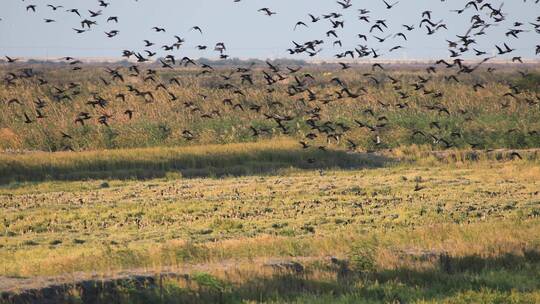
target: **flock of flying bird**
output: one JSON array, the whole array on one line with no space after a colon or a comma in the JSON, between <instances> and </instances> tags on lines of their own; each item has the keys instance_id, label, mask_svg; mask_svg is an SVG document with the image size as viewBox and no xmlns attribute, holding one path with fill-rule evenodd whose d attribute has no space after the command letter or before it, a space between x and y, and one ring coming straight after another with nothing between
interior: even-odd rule
<instances>
[{"instance_id":1,"label":"flock of flying bird","mask_svg":"<svg viewBox=\"0 0 540 304\"><path fill-rule=\"evenodd\" d=\"M166 55L158 58L157 44L149 40L143 40L142 51L122 50L122 56L134 62L126 72L119 67L106 68L108 79L102 77L101 81L107 86L113 83L125 83L126 92L116 95L116 100L125 100L130 93L149 104L155 100L155 91L164 90L172 102L178 102L178 97L170 90L170 86L181 84L175 76L167 84L160 80L158 70L144 63L158 63L162 69L173 69L177 66L200 68L197 76L219 75L223 82L217 89L230 92L231 97L221 102L235 111L252 111L275 123L275 128L286 134L290 133L288 123L297 118L280 112L281 103L277 102L267 109L258 104L235 101L246 96L242 86L254 86L258 76L267 87L268 95L283 88L291 99L312 104L301 119L313 130L300 141L303 148L310 148L318 138L326 138L327 142L344 140L352 151L358 147L355 139L346 137L351 128L364 128L370 131L375 145L382 145L381 131L391 123L382 113L387 108L407 109L411 93L406 89L409 85L422 95L432 97L434 104L427 109L443 115L466 115L466 109L452 113L438 102L445 93L428 87L432 75L442 68L450 72L445 77L448 82L460 82L461 75L473 73L494 57L489 55L489 51L480 49L477 39L508 19L503 4L497 5L488 0L471 0L452 12L459 16L471 11L472 17L462 17L468 26L467 31L452 40L447 40L450 59L441 59L426 68L426 76L418 76L418 82L407 84L388 74L377 78L374 73L364 73L364 77L375 85L390 81L395 91L396 101L379 101L380 109L367 109L364 113L373 117L377 123L371 125L357 118L354 126L323 120L321 116L321 108L343 98L360 99L368 92L363 88L354 88L338 77L331 78L330 85L337 88L333 94L323 94L314 89L315 78L312 74L302 71L302 67L282 67L268 60L262 69L257 69L253 66L235 68L229 75L220 75L218 69L188 57L179 58L172 54L182 48L187 40L177 35L172 36L171 43L160 47ZM408 41L408 32L423 31L427 37L448 30L448 24L435 18L433 11L427 10L419 13L420 21L416 24L402 24L400 32L389 34L389 20L373 18L369 9L358 8L358 20L368 32L357 34L358 44L353 49L344 49L339 30L345 27L344 10L351 10L355 5L352 0L336 1L336 11L321 15L307 14L307 18L294 24L293 30L307 29L314 23L327 22L329 27L324 38L302 42L293 41L291 47L286 50L289 55L315 57L321 52L323 45L328 44L341 49L335 55L342 70L346 70L352 67L351 61L366 58L377 60L385 55L375 45L391 40ZM107 16L107 8L112 4L103 0L98 0L96 9L86 11L50 4L43 8L35 4L25 4L25 9L30 14L42 9L70 13L80 17L80 26L73 27L74 33L82 35L97 28L102 17L106 25L121 22L120 16ZM63 87L53 86L45 79L38 77L31 69L21 69L20 72L9 72L4 78L5 86L16 86L19 80L33 79L41 86L51 86L54 93L52 99L69 102L80 94L80 84L72 82ZM528 32L540 34L540 16L536 20L514 21L505 34L506 40L494 46L500 56L510 56L512 62L523 63L521 56L513 56L515 49L510 46L512 39L519 39L522 34ZM93 92L87 104L89 108L102 110L101 114L92 114L91 110L80 112L72 121L77 125L84 125L93 120L102 125L109 127L116 116L107 112L107 106L113 101L103 98L99 92ZM411 137L422 137L442 148L454 147L453 139L463 136L458 132L454 132L447 137L438 137L424 130L412 129ZM21 113L21 119L28 125L47 118L45 111L48 105L46 98L39 98L35 103L36 113ZM509 85L509 90L502 98L524 99L530 106L539 106L540 98L521 98L522 91L518 86ZM130 77L140 78L156 84L155 90L144 90L129 82ZM225 42L218 42L212 47L221 60L229 58ZM74 72L83 68L82 62L72 57L62 58ZM392 10L404 4L397 1L376 0L385 10ZM257 11L264 16L272 17L280 13L265 6ZM247 126L255 137L265 133L271 133L269 129ZM218 109L208 113L201 113L201 118L212 119L222 116ZM198 138L194 131L183 130L183 137L188 141ZM112 39L120 34L120 30L109 30L104 33L106 37ZM193 111L200 110L193 101L183 101L185 106ZM60 130L58 136L68 141L74 138L65 130ZM374 63L371 70L385 73L385 67L380 63ZM479 58L475 63L468 63L462 58L468 54ZM167 28L156 26L151 29L156 33L167 34ZM127 109L122 113L130 119L138 113L131 109ZM16 98L7 101L9 106L21 105L23 101ZM190 30L204 35L203 29L195 24ZM388 49L388 54L406 46L399 44ZM540 45L536 45L530 56L539 56ZM17 58L5 56L8 64L17 63ZM475 91L484 88L482 82L473 85ZM210 48L206 45L197 45L196 49L203 51ZM44 23L58 22L51 18L45 18ZM479 147L481 143L471 142L473 148ZM538 132L532 131L529 136L539 136ZM241 84L232 84L236 78ZM436 121L430 127L439 127ZM492 73L495 69L491 67L487 71ZM66 144L66 149L72 149L70 144ZM209 96L199 95L203 100ZM323 151L326 146L318 146Z\"/></svg>"}]
</instances>

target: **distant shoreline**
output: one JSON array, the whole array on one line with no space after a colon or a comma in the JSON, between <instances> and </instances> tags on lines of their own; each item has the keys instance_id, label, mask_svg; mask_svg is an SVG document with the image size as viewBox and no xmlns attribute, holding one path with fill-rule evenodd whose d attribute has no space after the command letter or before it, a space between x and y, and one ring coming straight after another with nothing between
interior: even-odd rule
<instances>
[{"instance_id":1,"label":"distant shoreline","mask_svg":"<svg viewBox=\"0 0 540 304\"><path fill-rule=\"evenodd\" d=\"M213 63L218 63L222 65L234 65L239 63L245 63L258 62L263 63L267 60L271 62L293 62L300 63L304 65L325 65L338 64L339 62L356 65L370 65L374 63L396 65L417 65L432 64L441 59L412 59L408 60L402 59L385 59L381 60L365 59L352 60L348 59L338 60L334 59L322 60L307 60L284 57L282 58L269 58L265 59L255 58L235 58L224 60L213 58L194 58L195 61L201 61ZM130 59L115 57L76 57L76 59L86 64L133 63L137 63L136 59ZM54 58L34 57L17 57L17 63L34 63L38 64L57 63L64 63L63 57ZM511 58L506 59L494 58L485 64L505 65L507 64L518 65L520 64L513 63ZM532 58L522 58L522 65L535 65L540 64L540 59ZM481 59L475 60L467 59L463 59L463 63L479 63ZM156 60L143 63L146 64L152 64L159 63L159 57L156 57ZM7 64L6 60L0 58L0 64ZM442 59L450 62L454 60L450 58Z\"/></svg>"}]
</instances>

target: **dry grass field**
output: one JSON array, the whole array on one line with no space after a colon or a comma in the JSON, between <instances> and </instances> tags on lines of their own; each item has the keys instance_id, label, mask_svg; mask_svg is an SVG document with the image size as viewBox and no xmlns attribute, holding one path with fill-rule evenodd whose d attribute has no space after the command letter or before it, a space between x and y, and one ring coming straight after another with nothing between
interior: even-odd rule
<instances>
[{"instance_id":1,"label":"dry grass field","mask_svg":"<svg viewBox=\"0 0 540 304\"><path fill-rule=\"evenodd\" d=\"M538 66L524 65L518 69L496 64L497 73L485 71L461 75L458 82L442 67L426 76L426 66L386 66L385 72L361 65L338 73L334 65L307 65L268 87L261 76L266 63L243 67L255 75L252 84L245 83L241 73L225 66L208 75L191 68L168 70L149 65L136 75L123 64L113 68L126 78L122 81L98 64L85 65L74 74L68 64L16 64L0 67L5 82L0 91L0 302L25 303L304 303L540 303L540 107Z\"/></svg>"},{"instance_id":2,"label":"dry grass field","mask_svg":"<svg viewBox=\"0 0 540 304\"><path fill-rule=\"evenodd\" d=\"M267 302L314 303L340 302L345 303L535 303L540 301L540 165L537 150L519 151L521 160L507 151L482 152L460 151L432 152L425 148L411 146L372 154L355 154L339 150L307 152L285 138L276 141L218 146L48 154L42 153L2 154L2 172L12 172L11 181L0 187L0 204L2 211L0 226L0 290L5 290L4 301L17 295L21 301L52 294L59 301L116 301L128 303L160 302L209 303ZM139 178L123 174L122 165L125 169L157 171ZM315 157L308 153L325 153L324 162L304 165L303 158ZM44 178L23 180L28 171ZM280 165L268 168L252 165L266 162ZM224 161L210 171L211 165L216 158Z\"/></svg>"}]
</instances>

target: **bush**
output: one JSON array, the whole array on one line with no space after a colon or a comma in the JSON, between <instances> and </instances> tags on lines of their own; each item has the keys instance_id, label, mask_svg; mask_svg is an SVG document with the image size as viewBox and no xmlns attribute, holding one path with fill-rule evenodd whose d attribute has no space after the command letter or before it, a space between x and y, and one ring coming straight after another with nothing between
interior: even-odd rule
<instances>
[{"instance_id":1,"label":"bush","mask_svg":"<svg viewBox=\"0 0 540 304\"><path fill-rule=\"evenodd\" d=\"M350 251L349 256L350 264L353 271L363 274L367 274L375 271L376 267L376 257L378 249L377 240L361 240L353 244Z\"/></svg>"},{"instance_id":2,"label":"bush","mask_svg":"<svg viewBox=\"0 0 540 304\"><path fill-rule=\"evenodd\" d=\"M226 291L229 287L227 283L215 277L210 274L202 272L198 272L200 273L195 273L192 278L201 288L205 288L212 292L222 293Z\"/></svg>"}]
</instances>

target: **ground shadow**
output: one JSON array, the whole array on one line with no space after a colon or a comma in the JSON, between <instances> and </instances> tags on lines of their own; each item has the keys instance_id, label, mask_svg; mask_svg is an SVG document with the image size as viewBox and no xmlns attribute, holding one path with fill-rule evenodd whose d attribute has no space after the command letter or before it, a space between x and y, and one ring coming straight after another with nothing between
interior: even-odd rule
<instances>
[{"instance_id":1,"label":"ground shadow","mask_svg":"<svg viewBox=\"0 0 540 304\"><path fill-rule=\"evenodd\" d=\"M294 168L301 169L344 169L375 168L383 166L393 160L374 154L350 153L344 151L308 149L309 150L277 150L210 154L168 155L164 157L133 159L123 159L117 156L111 157L84 159L80 161L60 162L41 162L37 165L29 165L22 162L14 162L2 167L0 174L0 184L5 184L17 182L31 182L51 180L73 181L99 179L141 179L160 178L178 173L185 178L260 175L278 173L284 169Z\"/></svg>"},{"instance_id":2,"label":"ground shadow","mask_svg":"<svg viewBox=\"0 0 540 304\"><path fill-rule=\"evenodd\" d=\"M134 277L130 279L93 282L89 281L28 291L18 294L4 294L2 299L6 303L53 303L60 302L107 303L235 303L266 301L295 301L324 303L340 299L347 303L407 303L420 300L439 302L460 295L480 292L494 294L504 301L504 296L516 298L518 292L532 292L540 288L540 278L534 275L540 267L540 253L536 251L526 251L521 255L508 254L493 258L484 258L477 256L457 257L440 257L431 268L424 270L401 268L366 274L343 268L343 264L337 264L331 261L325 261L299 267L274 269L270 275L246 276L243 284L230 284L211 276L166 274L149 277Z\"/></svg>"}]
</instances>

